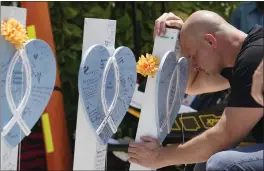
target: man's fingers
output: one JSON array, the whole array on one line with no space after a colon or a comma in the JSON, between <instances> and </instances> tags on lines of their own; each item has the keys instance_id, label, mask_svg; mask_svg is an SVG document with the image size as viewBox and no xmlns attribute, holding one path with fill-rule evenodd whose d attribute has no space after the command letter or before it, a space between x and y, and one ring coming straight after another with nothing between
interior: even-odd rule
<instances>
[{"instance_id":1,"label":"man's fingers","mask_svg":"<svg viewBox=\"0 0 264 171\"><path fill-rule=\"evenodd\" d=\"M179 29L181 29L183 24L182 20L170 20L166 21L166 24L167 26Z\"/></svg>"},{"instance_id":2,"label":"man's fingers","mask_svg":"<svg viewBox=\"0 0 264 171\"><path fill-rule=\"evenodd\" d=\"M170 12L166 17L166 26L172 27L176 27L177 29L181 29L184 23L182 19L179 17Z\"/></svg>"},{"instance_id":3,"label":"man's fingers","mask_svg":"<svg viewBox=\"0 0 264 171\"><path fill-rule=\"evenodd\" d=\"M143 143L130 142L129 145L129 147L139 148L140 147L145 144Z\"/></svg>"},{"instance_id":4,"label":"man's fingers","mask_svg":"<svg viewBox=\"0 0 264 171\"><path fill-rule=\"evenodd\" d=\"M160 24L160 33L159 31L160 34L158 35L165 35L166 33L166 21L161 21Z\"/></svg>"},{"instance_id":5,"label":"man's fingers","mask_svg":"<svg viewBox=\"0 0 264 171\"><path fill-rule=\"evenodd\" d=\"M167 14L168 13L164 13L163 15L158 18L155 22L154 31L154 35L160 35L160 26L161 22L167 20L165 18ZM154 37L155 39L155 36Z\"/></svg>"},{"instance_id":6,"label":"man's fingers","mask_svg":"<svg viewBox=\"0 0 264 171\"><path fill-rule=\"evenodd\" d=\"M139 153L140 152L140 148L129 147L128 150L129 153Z\"/></svg>"},{"instance_id":7,"label":"man's fingers","mask_svg":"<svg viewBox=\"0 0 264 171\"><path fill-rule=\"evenodd\" d=\"M172 13L171 12L169 13L165 13L161 16L155 21L154 33L153 38L154 39L156 35L165 34L166 28L166 23L164 23L168 20L181 20L180 18L176 16Z\"/></svg>"},{"instance_id":8,"label":"man's fingers","mask_svg":"<svg viewBox=\"0 0 264 171\"><path fill-rule=\"evenodd\" d=\"M147 142L154 142L158 140L155 138L153 138L149 136L144 136L140 137L141 140Z\"/></svg>"},{"instance_id":9,"label":"man's fingers","mask_svg":"<svg viewBox=\"0 0 264 171\"><path fill-rule=\"evenodd\" d=\"M134 158L131 158L127 160L131 163L132 163L140 165L140 161L138 159Z\"/></svg>"},{"instance_id":10,"label":"man's fingers","mask_svg":"<svg viewBox=\"0 0 264 171\"><path fill-rule=\"evenodd\" d=\"M136 154L132 153L128 153L128 157L130 158L137 159L140 157Z\"/></svg>"},{"instance_id":11,"label":"man's fingers","mask_svg":"<svg viewBox=\"0 0 264 171\"><path fill-rule=\"evenodd\" d=\"M150 154L152 154L150 150L145 148L129 148L128 151L128 156L133 158L140 159L144 159L149 158L147 157L152 155Z\"/></svg>"},{"instance_id":12,"label":"man's fingers","mask_svg":"<svg viewBox=\"0 0 264 171\"><path fill-rule=\"evenodd\" d=\"M128 152L128 156L129 158L140 159L140 155L134 153Z\"/></svg>"},{"instance_id":13,"label":"man's fingers","mask_svg":"<svg viewBox=\"0 0 264 171\"><path fill-rule=\"evenodd\" d=\"M168 14L169 13L164 13L154 22L158 22L164 19Z\"/></svg>"},{"instance_id":14,"label":"man's fingers","mask_svg":"<svg viewBox=\"0 0 264 171\"><path fill-rule=\"evenodd\" d=\"M181 18L177 16L170 12L171 13L169 13L164 17L166 21L171 20L183 20Z\"/></svg>"},{"instance_id":15,"label":"man's fingers","mask_svg":"<svg viewBox=\"0 0 264 171\"><path fill-rule=\"evenodd\" d=\"M166 25L170 27L174 27L178 29L181 29L184 23L183 22L181 18L177 16L170 12L171 13L165 13L156 20L155 23L153 37L154 40L156 36L160 36L161 34L164 35L166 34Z\"/></svg>"}]
</instances>

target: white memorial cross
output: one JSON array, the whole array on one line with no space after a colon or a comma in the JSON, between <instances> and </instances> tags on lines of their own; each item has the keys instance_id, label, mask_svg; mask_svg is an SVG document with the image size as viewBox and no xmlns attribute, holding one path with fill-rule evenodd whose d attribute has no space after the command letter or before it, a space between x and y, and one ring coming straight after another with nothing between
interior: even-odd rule
<instances>
[{"instance_id":1,"label":"white memorial cross","mask_svg":"<svg viewBox=\"0 0 264 171\"><path fill-rule=\"evenodd\" d=\"M6 142L3 137L3 135L1 135L1 170L17 170L18 156L18 146L11 148L9 146ZM8 18L12 17L16 19L22 24L25 26L26 22L26 9L14 7L7 7L1 6L1 21ZM1 65L3 58L2 54L1 53L0 61L0 65ZM5 89L5 86L2 86L6 84L1 83L1 89ZM3 119L2 115L4 114L0 112L1 116L1 120ZM5 106L0 106L2 108L7 107ZM11 54L15 52L11 51L10 51ZM2 96L4 94L1 94L1 98ZM0 40L0 41L4 41L2 40ZM2 110L2 109L0 110L1 112Z\"/></svg>"},{"instance_id":2,"label":"white memorial cross","mask_svg":"<svg viewBox=\"0 0 264 171\"><path fill-rule=\"evenodd\" d=\"M79 95L79 102L76 129L75 151L74 158L74 170L105 170L106 165L107 143L116 131L127 111L132 98L136 83L136 62L133 52L128 48L123 46L116 49L114 47L115 39L116 21L112 20L96 19L85 19L83 46L83 53L79 73L78 83Z\"/></svg>"},{"instance_id":3,"label":"white memorial cross","mask_svg":"<svg viewBox=\"0 0 264 171\"><path fill-rule=\"evenodd\" d=\"M160 61L158 72L157 72L154 77L149 76L147 80L142 107L137 130L136 138L135 142L141 142L140 137L145 136L150 136L159 139L161 144L165 138L171 130L172 125L179 111L184 94L187 80L187 58L180 58L180 52L178 38L179 30L171 29L166 29L166 34L163 36L156 36L152 56L159 57ZM152 169L143 167L139 165L131 163L130 168L131 171L136 170L152 170Z\"/></svg>"},{"instance_id":4,"label":"white memorial cross","mask_svg":"<svg viewBox=\"0 0 264 171\"><path fill-rule=\"evenodd\" d=\"M93 128L91 124L87 121L84 106L79 97L79 103L78 108L76 128L75 139L75 144L74 159L73 170L93 170L100 169L97 167L101 167L103 171L105 168L105 162L107 150L107 146L99 144L97 138L94 134ZM112 20L94 19L90 19L86 18L84 25L83 45L82 56L83 56L87 49L88 49L95 44L105 45L112 54L114 51L116 27L116 21ZM102 166L99 166L95 163L98 162L98 158L102 158L101 159L98 164Z\"/></svg>"},{"instance_id":5,"label":"white memorial cross","mask_svg":"<svg viewBox=\"0 0 264 171\"><path fill-rule=\"evenodd\" d=\"M20 156L17 156L18 148L16 147L20 144L24 137L29 135L33 127L37 122L42 114L48 103L54 89L56 74L56 65L53 53L48 44L42 40L35 39L33 40L28 40L22 43L22 47L18 49L15 48L15 45L5 39L11 29L5 29L6 23L14 22L20 22L25 28L26 11L25 9L13 7L1 7L1 21L6 20L7 22L2 23L3 30L1 30L0 45L1 59L0 63L1 87L0 91L1 95L0 101L1 105L1 148L4 147L1 151L1 159L2 161L1 168L12 170L17 168L20 169L20 165L16 168L17 157L20 163ZM12 161L7 153L3 154L4 150L16 153L16 158L12 159ZM18 29L14 36L20 35L19 31L24 31ZM18 23L9 26L15 27L19 26Z\"/></svg>"}]
</instances>

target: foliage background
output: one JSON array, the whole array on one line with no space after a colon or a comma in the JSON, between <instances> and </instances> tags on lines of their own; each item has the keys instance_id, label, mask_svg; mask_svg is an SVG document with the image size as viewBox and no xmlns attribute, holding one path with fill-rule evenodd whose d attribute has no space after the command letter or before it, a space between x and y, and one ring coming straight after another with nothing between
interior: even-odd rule
<instances>
[{"instance_id":1,"label":"foliage background","mask_svg":"<svg viewBox=\"0 0 264 171\"><path fill-rule=\"evenodd\" d=\"M229 21L231 14L241 2L218 2L214 1L208 2L147 2L140 1L136 2L72 2L67 1L59 2L60 1L53 2L49 2L50 15L56 49L56 54L59 67L62 86L62 91L64 98L64 104L68 126L69 135L72 136L74 134L76 126L78 99L78 89L77 84L78 72L81 59L82 49L84 18L100 18L117 20L116 39L116 47L123 45L132 49L137 57L141 54L150 53L152 52L153 40L152 38L154 23L157 18L165 12L172 12L180 17L185 21L192 12L199 10L210 10L217 13ZM137 127L137 123L125 118L121 125L117 136L119 137L135 135L136 130L130 130ZM10 2L1 2L1 4L7 6L13 4Z\"/></svg>"},{"instance_id":2,"label":"foliage background","mask_svg":"<svg viewBox=\"0 0 264 171\"><path fill-rule=\"evenodd\" d=\"M116 47L123 45L132 49L137 57L141 54L148 52L151 53L153 44L152 37L153 29L155 20L164 12L172 12L179 16L184 20L192 13L197 10L210 10L219 14L227 20L229 20L231 14L240 2L155 2L65 2L49 2L50 15L52 23L54 38L56 49L56 54L58 61L63 92L65 109L68 123L69 134L73 135L76 125L78 98L77 80L82 51L82 42L84 18L100 18L117 20L116 41ZM125 127L124 122L120 125L120 129ZM119 137L124 136L120 131L119 133ZM134 29L137 31L135 36Z\"/></svg>"}]
</instances>

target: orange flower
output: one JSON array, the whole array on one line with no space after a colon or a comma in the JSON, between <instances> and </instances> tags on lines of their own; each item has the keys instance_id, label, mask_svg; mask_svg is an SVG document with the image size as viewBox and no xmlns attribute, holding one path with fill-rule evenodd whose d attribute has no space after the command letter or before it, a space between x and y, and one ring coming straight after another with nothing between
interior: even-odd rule
<instances>
[{"instance_id":1,"label":"orange flower","mask_svg":"<svg viewBox=\"0 0 264 171\"><path fill-rule=\"evenodd\" d=\"M5 40L9 41L13 44L14 44L17 49L19 49L23 47L23 43L29 40L26 30L22 24L18 21L13 18L12 18L7 21L5 21L5 20L1 22L1 35L3 35L5 39Z\"/></svg>"},{"instance_id":2,"label":"orange flower","mask_svg":"<svg viewBox=\"0 0 264 171\"><path fill-rule=\"evenodd\" d=\"M158 58L147 53L145 58L142 54L137 63L137 72L144 76L144 77L149 76L155 77L154 76L156 73L158 69L159 63L159 58Z\"/></svg>"}]
</instances>

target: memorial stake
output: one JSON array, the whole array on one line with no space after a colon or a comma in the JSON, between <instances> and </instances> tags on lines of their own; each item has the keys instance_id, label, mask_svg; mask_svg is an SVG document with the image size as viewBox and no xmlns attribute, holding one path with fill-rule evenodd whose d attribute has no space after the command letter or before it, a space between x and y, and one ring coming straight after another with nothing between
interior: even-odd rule
<instances>
[{"instance_id":1,"label":"memorial stake","mask_svg":"<svg viewBox=\"0 0 264 171\"><path fill-rule=\"evenodd\" d=\"M157 99L156 93L157 85L157 78L155 73L153 76L148 76L147 82L144 95L144 98L141 110L140 117L137 130L136 138L135 142L141 142L140 137L143 136L151 136L151 137L159 139L160 137L160 130L159 117L157 111ZM154 43L153 51L152 56L160 58L159 59L161 62L163 57L167 52L172 51L172 52L176 51L175 58L175 62L179 53L179 49L176 49L176 44L178 40L178 38L179 30L171 29L167 29L165 35L161 36L156 36ZM130 168L131 171L138 170L151 170L153 169L146 168L136 164L131 163Z\"/></svg>"}]
</instances>

